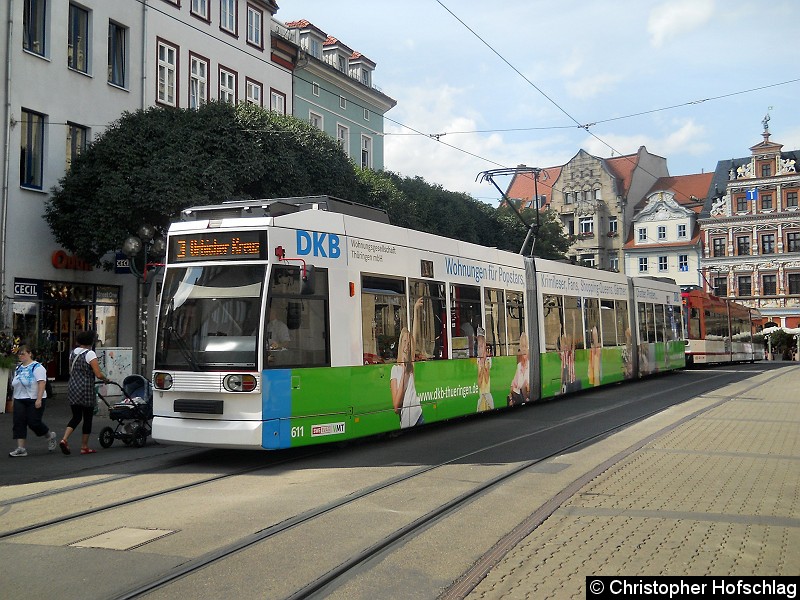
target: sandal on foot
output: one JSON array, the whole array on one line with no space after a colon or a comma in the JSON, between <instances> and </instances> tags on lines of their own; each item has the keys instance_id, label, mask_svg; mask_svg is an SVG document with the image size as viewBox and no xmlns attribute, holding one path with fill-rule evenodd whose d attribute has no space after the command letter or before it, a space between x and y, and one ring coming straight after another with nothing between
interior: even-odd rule
<instances>
[{"instance_id":1,"label":"sandal on foot","mask_svg":"<svg viewBox=\"0 0 800 600\"><path fill-rule=\"evenodd\" d=\"M81 452L82 456L84 454L91 454L96 453L96 450L95 450L91 448L81 448L80 454Z\"/></svg>"},{"instance_id":2,"label":"sandal on foot","mask_svg":"<svg viewBox=\"0 0 800 600\"><path fill-rule=\"evenodd\" d=\"M68 455L72 452L71 451L67 443L67 441L62 439L59 443L59 446L63 454Z\"/></svg>"}]
</instances>

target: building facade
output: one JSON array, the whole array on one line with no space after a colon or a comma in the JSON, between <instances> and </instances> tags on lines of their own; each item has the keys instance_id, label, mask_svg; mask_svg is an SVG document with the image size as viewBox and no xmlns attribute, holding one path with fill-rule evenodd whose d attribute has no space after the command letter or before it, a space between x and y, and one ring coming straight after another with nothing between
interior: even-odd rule
<instances>
[{"instance_id":1,"label":"building facade","mask_svg":"<svg viewBox=\"0 0 800 600\"><path fill-rule=\"evenodd\" d=\"M800 328L800 210L798 206L800 179L796 166L800 158L800 151L783 152L782 145L771 141L767 116L763 122L762 141L750 148L750 156L718 162L713 181L714 193L707 203L700 222L704 253L701 266L705 288L722 296L732 298L760 311L762 325L769 322L788 328Z\"/></svg>"},{"instance_id":2,"label":"building facade","mask_svg":"<svg viewBox=\"0 0 800 600\"><path fill-rule=\"evenodd\" d=\"M360 167L380 170L384 169L384 114L396 105L396 101L383 93L373 83L376 64L361 53L354 51L341 41L323 31L306 20L286 22L287 27L297 34L298 42L302 50L294 72L294 116L307 121L338 141L345 153Z\"/></svg>"},{"instance_id":3,"label":"building facade","mask_svg":"<svg viewBox=\"0 0 800 600\"><path fill-rule=\"evenodd\" d=\"M3 123L3 180L0 202L0 282L3 300L1 328L31 341L44 335L57 343L57 358L47 365L50 377L67 376L67 354L74 345L76 333L85 328L96 328L102 345L136 347L138 324L137 280L132 274L94 269L56 244L42 216L50 192L69 167L72 159L124 112L152 106L196 107L212 99L248 102L292 114L292 68L299 48L292 41L293 33L273 18L278 6L272 0L81 0L10 0L3 5L0 31L3 35L2 77Z\"/></svg>"},{"instance_id":4,"label":"building facade","mask_svg":"<svg viewBox=\"0 0 800 600\"><path fill-rule=\"evenodd\" d=\"M713 173L658 178L646 197L635 208L631 229L624 247L625 272L630 275L668 277L685 286L697 286L701 284L700 263L702 256L702 246L699 227L697 223L698 215L704 207L707 194L713 177Z\"/></svg>"},{"instance_id":5,"label":"building facade","mask_svg":"<svg viewBox=\"0 0 800 600\"><path fill-rule=\"evenodd\" d=\"M649 153L643 145L637 153L605 159L594 156L581 149L566 165L542 170L549 175L547 179L540 178L537 183L540 196L538 206L554 209L558 214L566 233L574 238L574 242L568 252L568 257L576 262L587 266L616 271L624 270L623 247L635 207L659 178L668 175L666 159ZM506 193L508 198L521 200L524 206L532 205L532 176L515 176Z\"/></svg>"}]
</instances>

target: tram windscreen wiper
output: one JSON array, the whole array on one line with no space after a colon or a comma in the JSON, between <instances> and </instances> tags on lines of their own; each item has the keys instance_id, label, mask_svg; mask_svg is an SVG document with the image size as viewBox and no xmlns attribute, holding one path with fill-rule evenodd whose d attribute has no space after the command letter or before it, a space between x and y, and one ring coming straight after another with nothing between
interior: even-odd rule
<instances>
[{"instance_id":1,"label":"tram windscreen wiper","mask_svg":"<svg viewBox=\"0 0 800 600\"><path fill-rule=\"evenodd\" d=\"M196 372L201 370L191 350L180 332L176 330L173 324L174 312L174 297L168 306L165 316L167 323L165 327L166 339L165 344L168 348L170 340L174 338L177 347L183 357L189 365L192 370Z\"/></svg>"}]
</instances>

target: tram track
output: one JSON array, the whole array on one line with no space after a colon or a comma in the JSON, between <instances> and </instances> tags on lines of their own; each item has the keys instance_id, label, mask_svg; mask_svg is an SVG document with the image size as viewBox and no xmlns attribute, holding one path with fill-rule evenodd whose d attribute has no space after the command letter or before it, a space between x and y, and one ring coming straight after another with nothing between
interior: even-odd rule
<instances>
[{"instance_id":1,"label":"tram track","mask_svg":"<svg viewBox=\"0 0 800 600\"><path fill-rule=\"evenodd\" d=\"M230 564L225 560L248 549L259 551L259 543L276 539L281 534L315 524L358 502L380 495L404 495L393 491L446 467L460 463L481 466L492 464L492 452L510 444L538 446L540 442L530 443L538 435L549 434L554 437L560 429L584 421L596 421L606 413L618 412L625 413L627 408L645 399L668 398L679 389L697 387L695 380L677 385L661 385L645 393L626 399L616 399L596 408L588 407L580 413L540 426L532 431L473 448L470 452L412 469L402 474L379 480L370 485L343 492L336 498L285 518L277 517L274 523L250 534L240 535L239 539L218 540L218 547L183 559L173 567L167 567L167 572L156 573L148 582L146 574L140 579L141 583L122 593L114 592L106 597L134 598L153 594L157 597L171 593L171 586L182 579L190 580L208 568ZM482 496L491 492L510 480L561 454L571 452L679 403L660 400L659 407L563 445L538 458L520 463L461 492L414 517L402 526L375 539L364 539L365 547L312 577L294 591L282 593L278 597L296 598L319 597L340 586L367 563L390 554L393 550ZM282 475L319 468L318 464L305 464L299 471L291 468L293 463L325 454L343 452L337 445L310 448L304 455L235 470L181 485L166 487L158 491L41 521L0 534L0 539L8 539L28 533L43 532L50 527L72 523L81 530L80 519L94 517L100 512L108 512L172 495L178 505L188 500L181 498L180 493L223 482L225 486L208 487L207 495L217 493L226 486L238 486L234 479L238 476L245 476L278 467L289 467L275 473L283 481ZM480 422L537 408L531 405L489 417L481 416L466 421ZM408 441L421 440L420 433L411 432ZM122 513L109 521L129 522ZM385 510L396 513L403 511L403 506L389 507ZM382 462L383 466L405 466L405 461L396 463ZM705 383L723 375L710 374ZM402 440L392 440L385 448L390 448ZM612 388L605 388L613 399L616 395ZM293 481L286 481L280 485L292 485ZM470 430L472 423L467 422L465 427ZM20 500L16 505L24 505L26 501Z\"/></svg>"},{"instance_id":2,"label":"tram track","mask_svg":"<svg viewBox=\"0 0 800 600\"><path fill-rule=\"evenodd\" d=\"M380 492L404 485L424 475L465 460L477 461L480 455L504 445L524 441L586 419L595 419L601 414L623 409L628 405L642 401L641 397L632 400L616 402L513 438L485 446L438 463L415 469L401 475L380 482L261 530L228 545L190 560L166 574L115 597L119 600L143 597L158 590L166 591L172 583L192 575L292 529L311 524L316 520ZM325 597L353 572L369 562L391 553L392 550L476 499L498 488L510 480L558 456L575 451L661 412L674 404L669 404L629 419L560 447L544 456L518 464L502 473L486 480L428 511L370 545L284 597L293 600ZM692 387L697 384L692 382L666 390L657 391L654 395L669 393L684 387Z\"/></svg>"}]
</instances>

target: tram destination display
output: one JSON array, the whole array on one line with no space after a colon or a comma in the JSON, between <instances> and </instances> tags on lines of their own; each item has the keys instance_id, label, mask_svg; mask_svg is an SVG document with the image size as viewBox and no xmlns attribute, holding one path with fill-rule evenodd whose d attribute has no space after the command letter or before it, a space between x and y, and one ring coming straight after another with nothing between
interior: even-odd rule
<instances>
[{"instance_id":1,"label":"tram destination display","mask_svg":"<svg viewBox=\"0 0 800 600\"><path fill-rule=\"evenodd\" d=\"M266 234L262 231L249 231L221 232L212 232L194 233L183 235L174 235L170 236L168 259L170 263L178 263L192 261L266 259Z\"/></svg>"}]
</instances>

